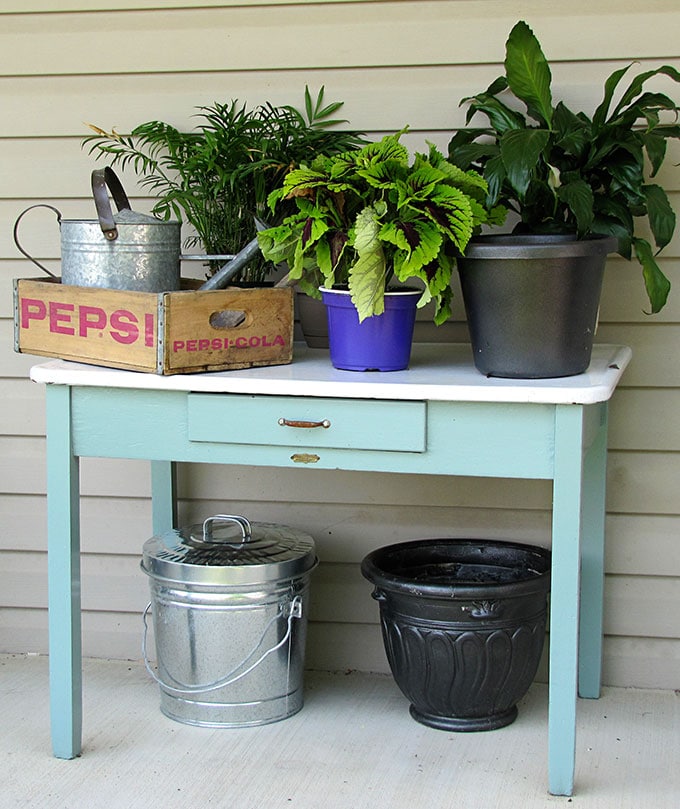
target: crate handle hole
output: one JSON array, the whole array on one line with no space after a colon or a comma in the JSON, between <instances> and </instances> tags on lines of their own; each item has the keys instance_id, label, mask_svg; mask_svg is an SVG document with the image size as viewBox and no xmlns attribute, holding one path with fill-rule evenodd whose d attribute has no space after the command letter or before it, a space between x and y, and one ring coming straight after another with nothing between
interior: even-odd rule
<instances>
[{"instance_id":1,"label":"crate handle hole","mask_svg":"<svg viewBox=\"0 0 680 809\"><path fill-rule=\"evenodd\" d=\"M210 326L215 329L233 329L244 325L247 318L246 312L242 310L234 310L228 309L219 311L212 313L209 319Z\"/></svg>"}]
</instances>

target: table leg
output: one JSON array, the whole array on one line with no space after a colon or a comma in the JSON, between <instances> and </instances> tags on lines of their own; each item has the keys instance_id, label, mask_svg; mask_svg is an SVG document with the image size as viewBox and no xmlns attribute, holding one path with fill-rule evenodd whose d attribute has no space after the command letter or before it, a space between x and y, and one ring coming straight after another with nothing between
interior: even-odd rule
<instances>
[{"instance_id":1,"label":"table leg","mask_svg":"<svg viewBox=\"0 0 680 809\"><path fill-rule=\"evenodd\" d=\"M581 536L580 645L579 652L579 695L588 698L600 697L602 662L604 576L606 467L607 459L607 406L605 402L596 413L598 422L595 437L584 459L583 482L583 502Z\"/></svg>"},{"instance_id":2,"label":"table leg","mask_svg":"<svg viewBox=\"0 0 680 809\"><path fill-rule=\"evenodd\" d=\"M176 484L176 470L174 462L166 461L151 461L152 514L152 525L154 535L161 535L177 527Z\"/></svg>"},{"instance_id":3,"label":"table leg","mask_svg":"<svg viewBox=\"0 0 680 809\"><path fill-rule=\"evenodd\" d=\"M551 607L550 624L549 723L549 791L556 795L572 795L574 781L577 686L580 553L580 537L583 490L582 485L582 451L584 436L584 415L582 406L561 405L556 407L555 442L555 459L553 497Z\"/></svg>"},{"instance_id":4,"label":"table leg","mask_svg":"<svg viewBox=\"0 0 680 809\"><path fill-rule=\"evenodd\" d=\"M55 757L69 759L79 755L81 750L82 714L82 657L81 634L80 566L79 471L79 462L72 452L71 387L59 385L48 385L46 392L48 558L49 655L50 683L51 729L53 750Z\"/></svg>"}]
</instances>

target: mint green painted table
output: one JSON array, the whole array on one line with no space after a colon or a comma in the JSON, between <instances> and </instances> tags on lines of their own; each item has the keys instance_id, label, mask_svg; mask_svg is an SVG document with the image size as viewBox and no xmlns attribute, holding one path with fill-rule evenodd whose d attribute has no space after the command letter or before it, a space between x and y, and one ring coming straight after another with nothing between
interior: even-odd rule
<instances>
[{"instance_id":1,"label":"mint green painted table","mask_svg":"<svg viewBox=\"0 0 680 809\"><path fill-rule=\"evenodd\" d=\"M553 480L552 572L548 730L550 793L569 796L573 791L577 696L598 698L601 678L605 483L608 402L630 358L628 347L596 345L588 372L573 378L535 381L486 379L472 367L468 346L415 345L410 371L389 373L357 373L337 371L330 366L326 352L297 346L292 365L205 374L163 377L56 361L32 367L31 379L46 385L51 726L54 756L71 759L81 752L81 643L79 501L79 456L151 460L154 534L168 530L175 520L174 462L236 464L333 469Z\"/></svg>"}]
</instances>

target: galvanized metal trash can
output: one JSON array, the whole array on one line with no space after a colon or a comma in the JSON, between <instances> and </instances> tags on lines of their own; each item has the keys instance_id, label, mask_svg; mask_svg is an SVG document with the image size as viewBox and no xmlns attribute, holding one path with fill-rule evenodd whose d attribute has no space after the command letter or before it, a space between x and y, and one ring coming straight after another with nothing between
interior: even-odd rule
<instances>
[{"instance_id":1,"label":"galvanized metal trash can","mask_svg":"<svg viewBox=\"0 0 680 809\"><path fill-rule=\"evenodd\" d=\"M162 713L181 723L212 727L238 727L260 725L282 720L298 712L303 706L303 676L310 575L318 562L311 536L283 525L250 522L242 516L216 515L199 524L151 538L144 545L141 567L149 577L151 600L144 615L144 655L148 670L160 686ZM147 613L152 610L157 659L157 673L150 665L146 649Z\"/></svg>"}]
</instances>

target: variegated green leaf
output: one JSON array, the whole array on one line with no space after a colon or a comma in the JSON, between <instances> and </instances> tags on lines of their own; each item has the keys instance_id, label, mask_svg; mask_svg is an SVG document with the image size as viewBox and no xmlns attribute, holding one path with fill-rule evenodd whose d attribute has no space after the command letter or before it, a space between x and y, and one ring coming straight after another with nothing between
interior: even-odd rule
<instances>
[{"instance_id":1,"label":"variegated green leaf","mask_svg":"<svg viewBox=\"0 0 680 809\"><path fill-rule=\"evenodd\" d=\"M437 191L430 202L422 207L423 213L448 235L460 252L463 252L473 232L474 222L470 198L460 190L451 186L439 185Z\"/></svg>"},{"instance_id":2,"label":"variegated green leaf","mask_svg":"<svg viewBox=\"0 0 680 809\"><path fill-rule=\"evenodd\" d=\"M360 323L369 316L381 314L384 310L384 294L386 274L386 263L381 241L378 236L380 225L374 208L367 207L358 214L355 229L354 246L358 256L349 272L349 287L353 303L357 311Z\"/></svg>"},{"instance_id":3,"label":"variegated green leaf","mask_svg":"<svg viewBox=\"0 0 680 809\"><path fill-rule=\"evenodd\" d=\"M431 263L437 256L441 248L443 241L442 235L434 223L428 223L424 221L404 222L401 226L405 231L409 248L405 253L403 262L400 271L399 280L406 281L410 275L417 276L423 267Z\"/></svg>"},{"instance_id":4,"label":"variegated green leaf","mask_svg":"<svg viewBox=\"0 0 680 809\"><path fill-rule=\"evenodd\" d=\"M390 160L394 160L403 163L408 162L409 156L408 150L399 140L399 135L388 135L377 142L368 144L359 151L355 153L355 162L357 166L363 166L367 165L371 162L382 162Z\"/></svg>"}]
</instances>

